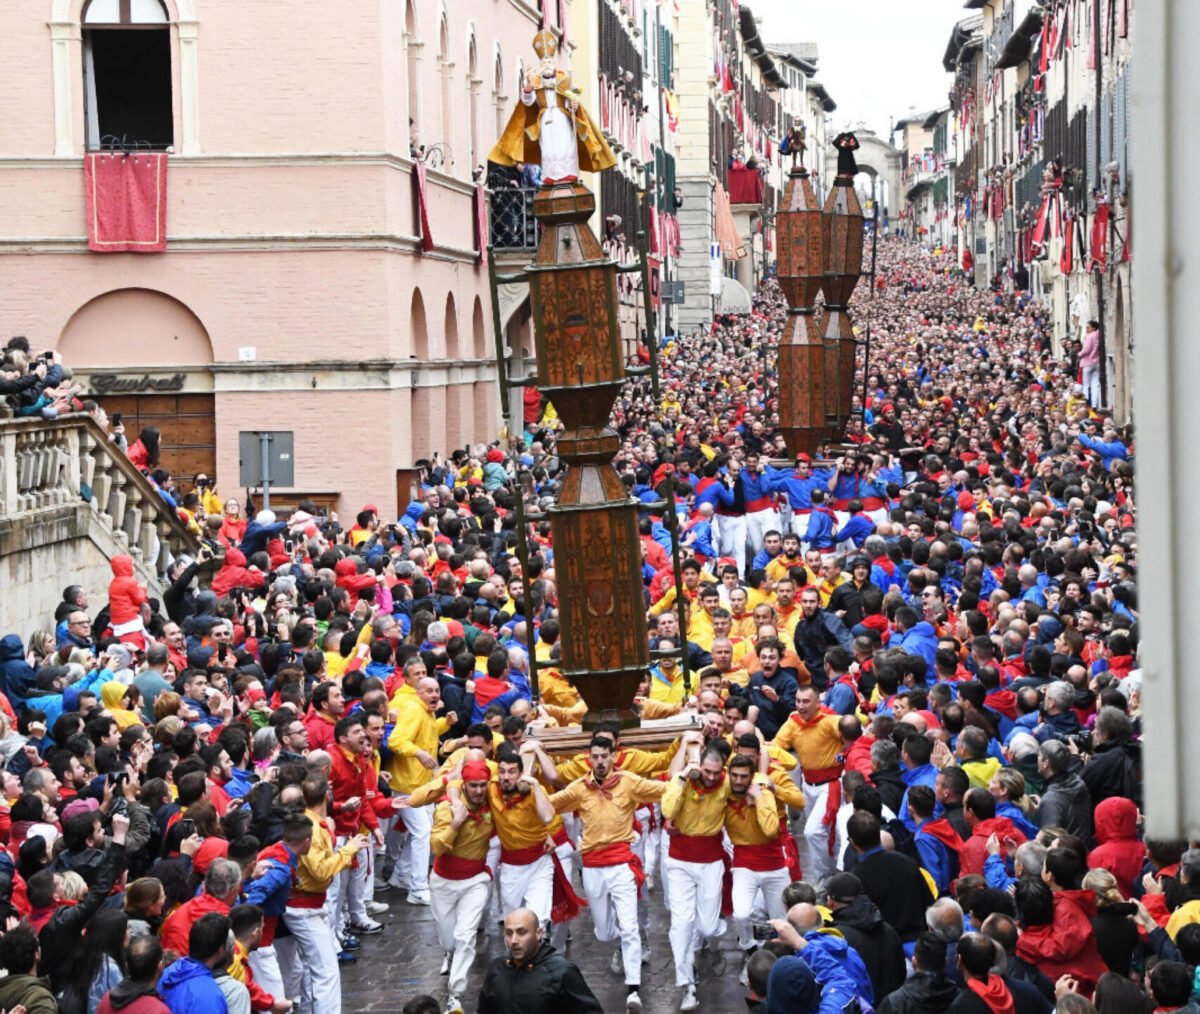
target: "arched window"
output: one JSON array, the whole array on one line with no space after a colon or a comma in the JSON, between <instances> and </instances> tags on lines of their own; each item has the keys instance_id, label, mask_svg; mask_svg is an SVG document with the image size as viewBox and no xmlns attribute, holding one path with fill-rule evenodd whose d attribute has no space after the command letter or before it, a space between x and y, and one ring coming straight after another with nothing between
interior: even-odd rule
<instances>
[{"instance_id":1,"label":"arched window","mask_svg":"<svg viewBox=\"0 0 1200 1014\"><path fill-rule=\"evenodd\" d=\"M415 288L413 292L410 315L411 357L426 362L429 358L428 332L425 307L422 294L419 288Z\"/></svg>"},{"instance_id":2,"label":"arched window","mask_svg":"<svg viewBox=\"0 0 1200 1014\"><path fill-rule=\"evenodd\" d=\"M410 155L417 155L423 143L422 130L420 76L421 44L418 39L415 18L415 0L410 0L405 5L405 26L403 44L406 75L407 106L409 121L409 137Z\"/></svg>"},{"instance_id":3,"label":"arched window","mask_svg":"<svg viewBox=\"0 0 1200 1014\"><path fill-rule=\"evenodd\" d=\"M454 164L454 113L452 97L452 82L454 63L450 54L449 30L446 17L442 15L439 30L438 70L440 95L441 135L437 140L444 144L444 165L448 168Z\"/></svg>"},{"instance_id":4,"label":"arched window","mask_svg":"<svg viewBox=\"0 0 1200 1014\"><path fill-rule=\"evenodd\" d=\"M506 93L503 63L501 53L497 50L495 58L494 67L492 97L495 114L495 137L499 138L503 132L506 124L508 112L506 108L508 99Z\"/></svg>"},{"instance_id":5,"label":"arched window","mask_svg":"<svg viewBox=\"0 0 1200 1014\"><path fill-rule=\"evenodd\" d=\"M449 360L458 360L461 356L459 341L457 311L455 299L453 293L448 293L446 303L444 321L444 332L445 358Z\"/></svg>"},{"instance_id":6,"label":"arched window","mask_svg":"<svg viewBox=\"0 0 1200 1014\"><path fill-rule=\"evenodd\" d=\"M479 99L482 82L479 78L476 45L473 35L468 46L468 73L469 109L468 135L469 149L468 169L472 172L481 164L481 154L479 147Z\"/></svg>"},{"instance_id":7,"label":"arched window","mask_svg":"<svg viewBox=\"0 0 1200 1014\"><path fill-rule=\"evenodd\" d=\"M85 89L85 117L88 150L99 149L107 140L126 145L145 144L157 150L174 145L170 23L168 13L161 0L89 0L82 11L82 45Z\"/></svg>"},{"instance_id":8,"label":"arched window","mask_svg":"<svg viewBox=\"0 0 1200 1014\"><path fill-rule=\"evenodd\" d=\"M480 297L475 297L472 319L472 355L477 360L482 360L487 356L486 345L486 335L483 306Z\"/></svg>"}]
</instances>

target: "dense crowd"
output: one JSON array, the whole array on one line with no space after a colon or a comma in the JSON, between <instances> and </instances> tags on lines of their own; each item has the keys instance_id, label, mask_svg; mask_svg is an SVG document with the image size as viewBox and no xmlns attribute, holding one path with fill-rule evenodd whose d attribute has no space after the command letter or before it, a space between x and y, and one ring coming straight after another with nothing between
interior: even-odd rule
<instances>
[{"instance_id":1,"label":"dense crowd","mask_svg":"<svg viewBox=\"0 0 1200 1014\"><path fill-rule=\"evenodd\" d=\"M659 653L635 701L644 719L693 718L658 751L621 745L621 729L601 724L583 751L553 751L545 728L578 726L587 706L560 672L553 539L548 522L532 523L527 574L518 561L514 495L544 506L562 480L552 412L543 405L511 441L429 460L421 495L393 525L368 504L347 528L307 503L283 519L266 510L249 519L206 480L176 504L202 541L198 555L173 561L159 602L118 556L103 609L89 605L104 589L70 586L43 630L0 639L0 754L5 770L0 891L9 921L0 942L0 1008L150 1014L341 1009L340 972L391 904L431 908L444 958L445 995L412 997L405 1012L597 1012L603 1008L566 951L579 912L606 950L631 1012L641 1011L649 909L665 909L679 1009L697 1010L713 977L738 976L752 1012L990 1012L1190 1010L1200 956L1200 850L1142 837L1135 512L1130 434L1084 395L1078 347L1056 358L1043 306L1023 295L970 289L947 254L884 239L874 294L864 281L854 316L871 334L869 374L844 443L792 459L778 437L773 349L785 308L769 289L751 314L666 344L660 402L645 377L630 381L614 412L620 474L639 502L648 637ZM481 931L502 921L506 956L489 961L477 996L466 996ZM683 585L675 587L664 502L679 512ZM129 450L145 470L158 467L155 433Z\"/></svg>"}]
</instances>

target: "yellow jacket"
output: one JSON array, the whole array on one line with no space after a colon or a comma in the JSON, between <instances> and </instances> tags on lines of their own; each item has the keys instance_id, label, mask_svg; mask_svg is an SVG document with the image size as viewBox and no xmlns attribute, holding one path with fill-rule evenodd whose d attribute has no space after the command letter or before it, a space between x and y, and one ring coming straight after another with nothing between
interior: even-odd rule
<instances>
[{"instance_id":1,"label":"yellow jacket","mask_svg":"<svg viewBox=\"0 0 1200 1014\"><path fill-rule=\"evenodd\" d=\"M325 820L313 811L306 809L305 813L314 828L310 851L299 859L296 874L298 890L310 893L320 893L326 891L338 873L352 866L357 851L348 843L335 850L333 846L333 839Z\"/></svg>"},{"instance_id":2,"label":"yellow jacket","mask_svg":"<svg viewBox=\"0 0 1200 1014\"><path fill-rule=\"evenodd\" d=\"M399 708L395 726L388 740L388 746L392 753L391 766L392 779L391 786L393 790L406 794L432 779L433 772L422 764L416 756L418 750L423 750L436 759L439 735L447 730L448 724L446 717L436 718L419 698L404 699ZM401 700L399 693L394 700Z\"/></svg>"}]
</instances>

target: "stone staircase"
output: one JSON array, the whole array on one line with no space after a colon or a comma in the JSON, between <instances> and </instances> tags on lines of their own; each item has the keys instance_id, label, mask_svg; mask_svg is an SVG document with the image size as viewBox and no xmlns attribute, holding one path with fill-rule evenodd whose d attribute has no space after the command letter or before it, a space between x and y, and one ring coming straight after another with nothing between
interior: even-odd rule
<instances>
[{"instance_id":1,"label":"stone staircase","mask_svg":"<svg viewBox=\"0 0 1200 1014\"><path fill-rule=\"evenodd\" d=\"M25 640L34 629L50 627L64 587L76 583L88 589L92 614L104 604L114 555L131 555L138 579L146 584L151 597L161 599L166 567L176 555L196 553L199 544L139 471L89 415L71 414L53 420L0 418L0 633L18 632Z\"/></svg>"}]
</instances>

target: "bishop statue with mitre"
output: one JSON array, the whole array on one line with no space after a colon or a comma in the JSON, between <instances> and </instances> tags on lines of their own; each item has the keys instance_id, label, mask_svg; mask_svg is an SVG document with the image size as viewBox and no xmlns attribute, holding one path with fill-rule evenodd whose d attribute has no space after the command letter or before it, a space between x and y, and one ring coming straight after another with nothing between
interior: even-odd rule
<instances>
[{"instance_id":1,"label":"bishop statue with mitre","mask_svg":"<svg viewBox=\"0 0 1200 1014\"><path fill-rule=\"evenodd\" d=\"M581 170L597 172L615 166L616 160L611 149L579 100L580 92L572 87L570 73L557 69L558 40L551 31L542 30L533 38L533 48L539 58L539 67L528 71L522 86L520 103L514 110L502 135L487 157L490 161L507 167L520 163L541 165L543 183L576 181Z\"/></svg>"}]
</instances>

